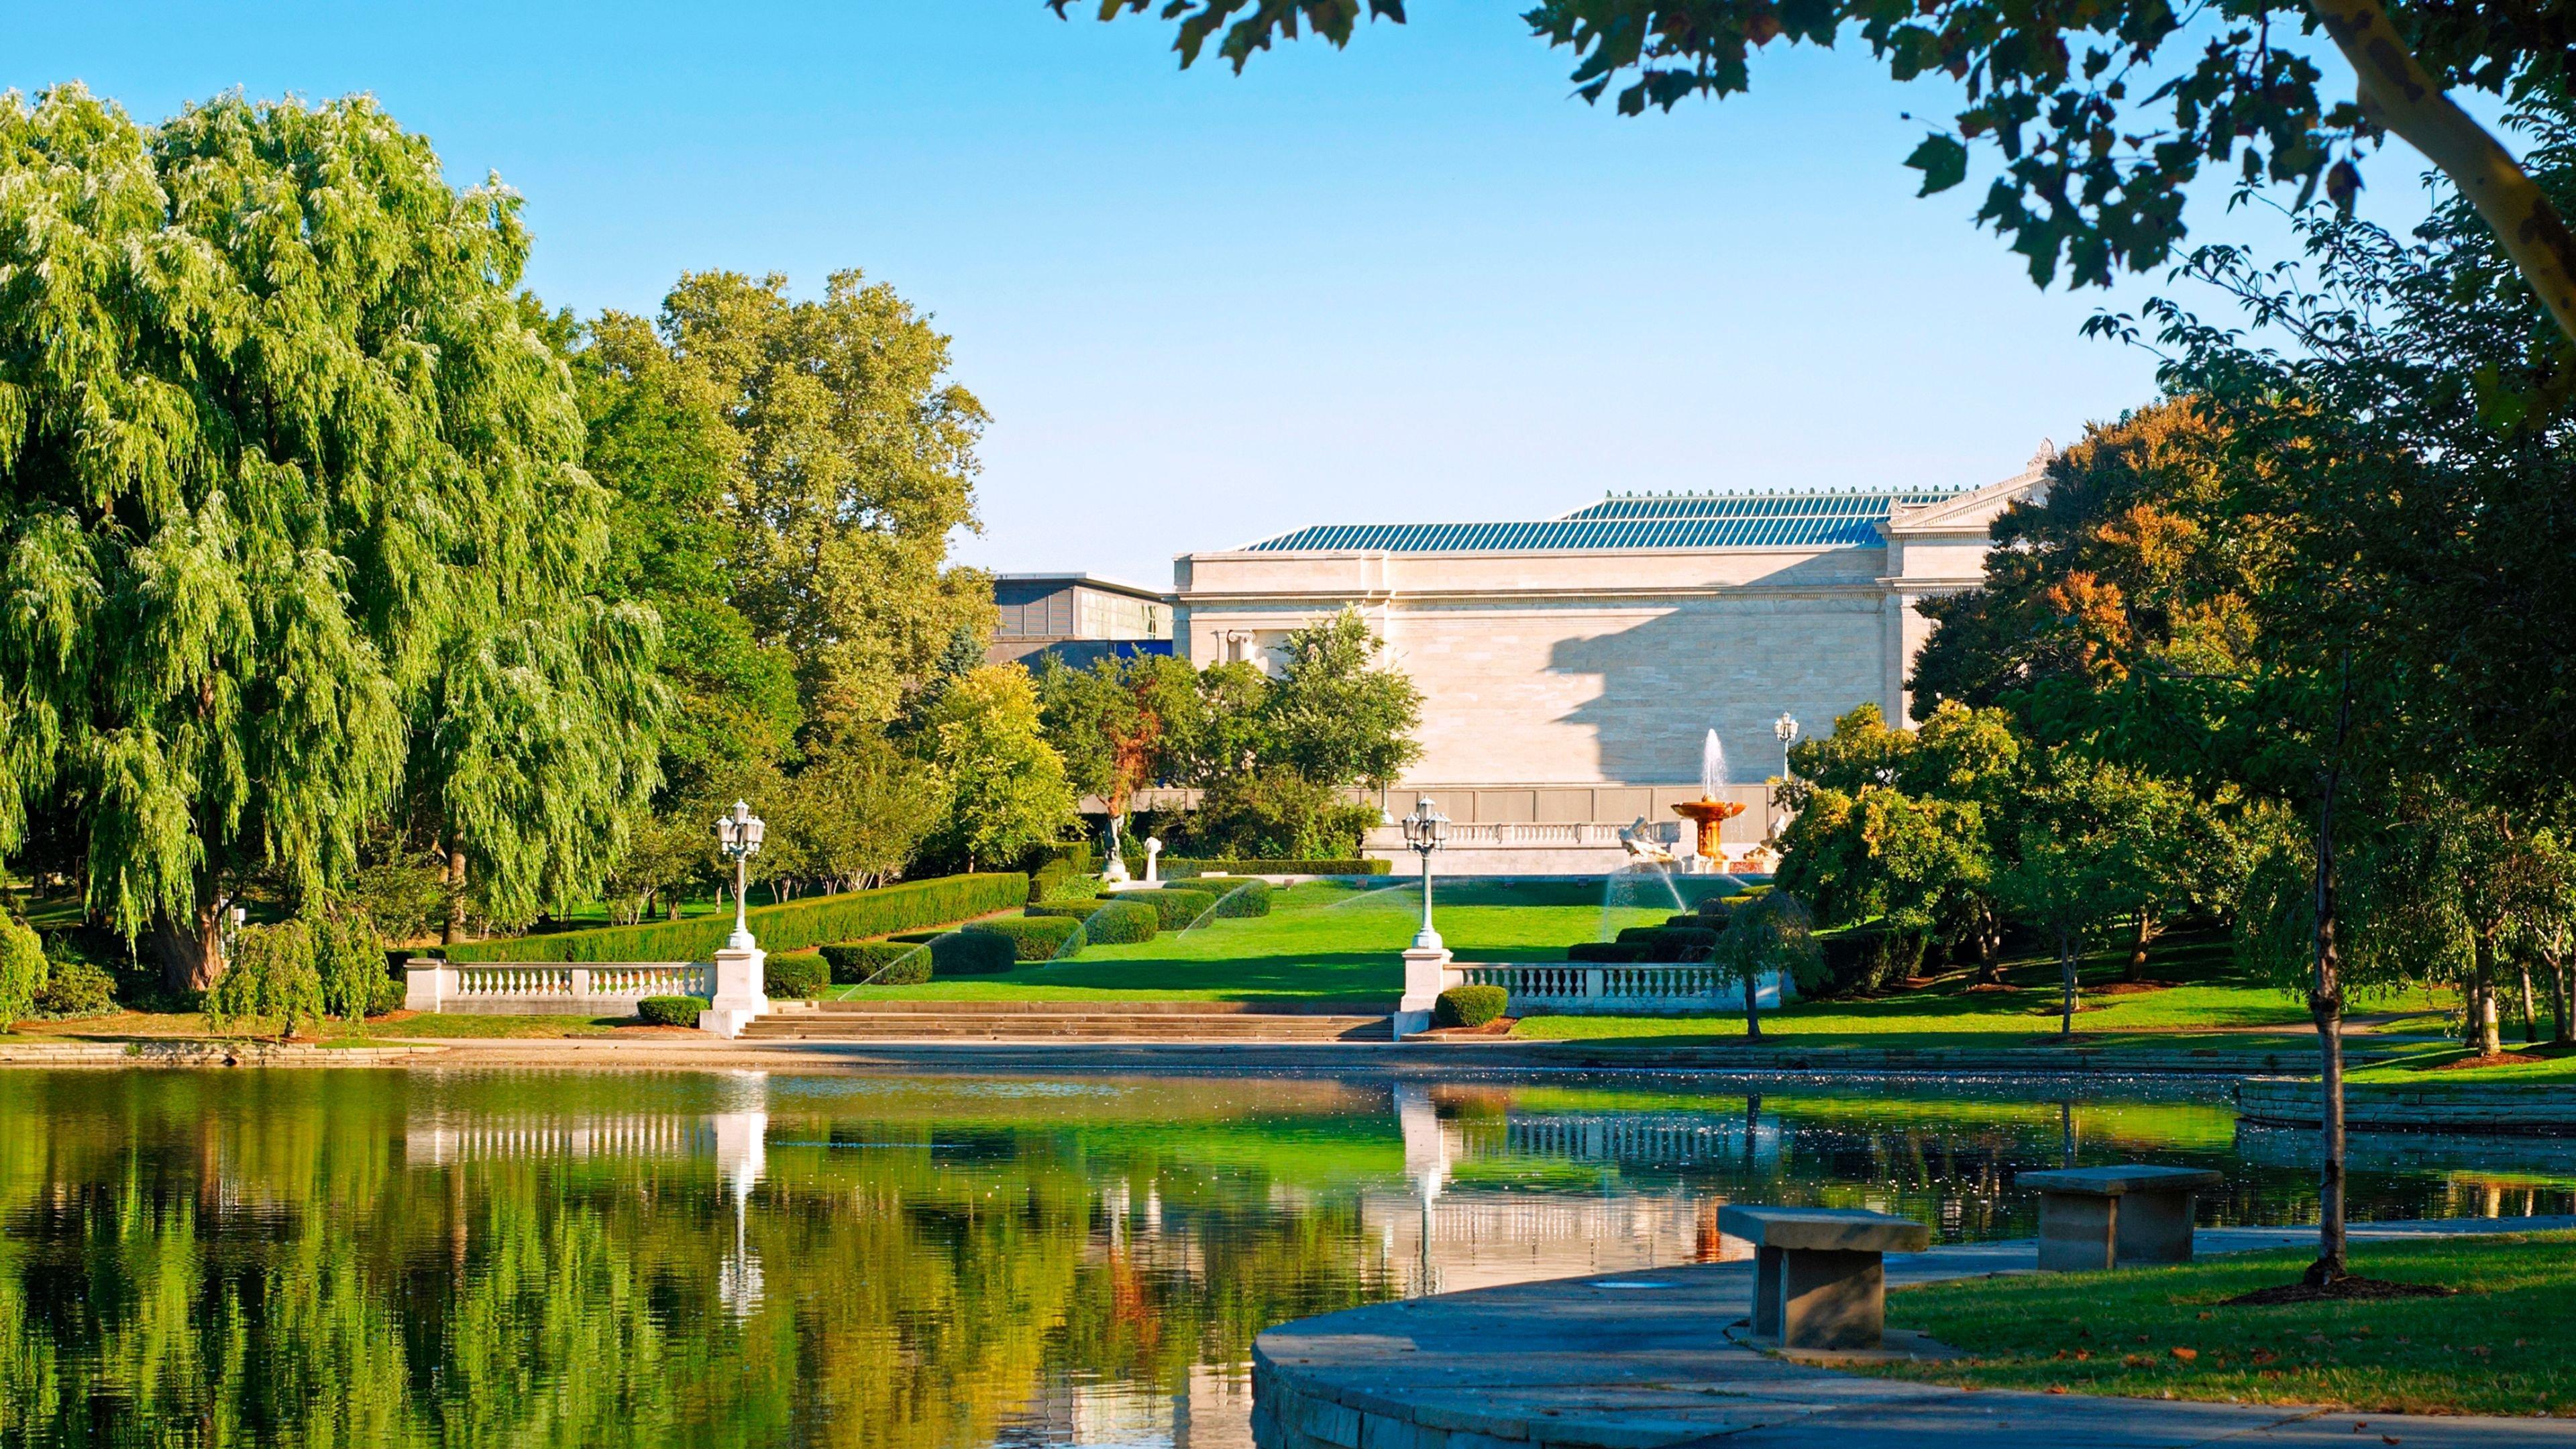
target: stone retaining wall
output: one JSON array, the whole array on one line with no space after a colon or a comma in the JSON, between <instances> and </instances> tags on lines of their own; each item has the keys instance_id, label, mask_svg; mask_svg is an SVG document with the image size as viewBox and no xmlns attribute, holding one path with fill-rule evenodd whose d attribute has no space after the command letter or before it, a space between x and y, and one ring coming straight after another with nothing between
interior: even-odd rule
<instances>
[{"instance_id":1,"label":"stone retaining wall","mask_svg":"<svg viewBox=\"0 0 2576 1449\"><path fill-rule=\"evenodd\" d=\"M2576 1132L2576 1087L2550 1084L2513 1085L2433 1082L2425 1084L2347 1084L2344 1097L2347 1128L2363 1130L2549 1135ZM2237 1084L2239 1120L2267 1125L2316 1126L2323 1120L2321 1085L2313 1078L2253 1077Z\"/></svg>"}]
</instances>

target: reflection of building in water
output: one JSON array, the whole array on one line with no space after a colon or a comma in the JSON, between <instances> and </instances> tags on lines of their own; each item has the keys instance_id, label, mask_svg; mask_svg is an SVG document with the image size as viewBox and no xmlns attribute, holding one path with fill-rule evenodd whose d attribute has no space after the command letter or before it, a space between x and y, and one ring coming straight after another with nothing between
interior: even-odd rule
<instances>
[{"instance_id":1,"label":"reflection of building in water","mask_svg":"<svg viewBox=\"0 0 2576 1449\"><path fill-rule=\"evenodd\" d=\"M415 1112L405 1119L404 1160L412 1167L448 1167L476 1161L711 1159L733 1209L734 1240L722 1264L717 1298L736 1319L756 1312L765 1293L760 1255L748 1242L748 1201L766 1168L766 1073L735 1073L735 1090L728 1110L698 1115L670 1113L563 1113L532 1116Z\"/></svg>"},{"instance_id":2,"label":"reflection of building in water","mask_svg":"<svg viewBox=\"0 0 2576 1449\"><path fill-rule=\"evenodd\" d=\"M1194 1364L1179 1391L1166 1394L1141 1385L1079 1381L1053 1374L1029 1404L997 1425L993 1442L999 1449L1053 1449L1057 1446L1092 1446L1107 1449L1251 1449L1249 1365L1223 1369Z\"/></svg>"}]
</instances>

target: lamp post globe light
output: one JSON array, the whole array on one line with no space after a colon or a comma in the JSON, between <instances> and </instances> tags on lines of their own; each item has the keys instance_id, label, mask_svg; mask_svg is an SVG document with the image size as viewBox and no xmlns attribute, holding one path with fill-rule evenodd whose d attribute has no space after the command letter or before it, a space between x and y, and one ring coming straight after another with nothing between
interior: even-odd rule
<instances>
[{"instance_id":1,"label":"lamp post globe light","mask_svg":"<svg viewBox=\"0 0 2576 1449\"><path fill-rule=\"evenodd\" d=\"M1775 736L1780 742L1783 758L1783 781L1793 778L1789 758L1789 750L1799 734L1799 722L1785 710L1773 726Z\"/></svg>"},{"instance_id":2,"label":"lamp post globe light","mask_svg":"<svg viewBox=\"0 0 2576 1449\"><path fill-rule=\"evenodd\" d=\"M734 864L734 891L737 907L735 926L727 942L728 950L751 950L756 945L747 925L746 907L747 860L760 849L766 823L753 814L745 801L738 800L731 811L715 823L720 849Z\"/></svg>"},{"instance_id":3,"label":"lamp post globe light","mask_svg":"<svg viewBox=\"0 0 2576 1449\"><path fill-rule=\"evenodd\" d=\"M1413 950L1439 951L1445 948L1433 922L1431 855L1444 846L1450 820L1438 810L1432 798L1425 794L1418 798L1414 812L1400 821L1407 847L1421 858L1423 901L1422 925L1413 942Z\"/></svg>"}]
</instances>

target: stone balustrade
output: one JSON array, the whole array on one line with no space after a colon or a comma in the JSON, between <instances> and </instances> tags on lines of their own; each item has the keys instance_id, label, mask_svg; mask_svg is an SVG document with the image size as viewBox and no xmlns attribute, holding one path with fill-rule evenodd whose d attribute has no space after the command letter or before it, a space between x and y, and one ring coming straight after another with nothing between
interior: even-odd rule
<instances>
[{"instance_id":1,"label":"stone balustrade","mask_svg":"<svg viewBox=\"0 0 2576 1449\"><path fill-rule=\"evenodd\" d=\"M650 962L549 963L543 962L453 963L441 960L415 959L406 964L406 1010L462 1014L632 1014L641 998L656 996L711 996L711 969L706 963Z\"/></svg>"},{"instance_id":2,"label":"stone balustrade","mask_svg":"<svg viewBox=\"0 0 2576 1449\"><path fill-rule=\"evenodd\" d=\"M1743 986L1711 965L1699 963L1457 963L1445 967L1446 985L1494 985L1506 990L1513 1014L1682 1014L1744 1010ZM1793 988L1775 973L1765 973L1757 982L1757 1005L1772 1010L1796 996Z\"/></svg>"}]
</instances>

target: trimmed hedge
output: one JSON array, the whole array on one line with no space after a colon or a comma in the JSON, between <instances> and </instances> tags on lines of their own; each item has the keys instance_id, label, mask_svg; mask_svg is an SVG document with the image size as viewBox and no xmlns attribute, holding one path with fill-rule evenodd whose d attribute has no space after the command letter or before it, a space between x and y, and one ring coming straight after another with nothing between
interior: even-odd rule
<instances>
[{"instance_id":1,"label":"trimmed hedge","mask_svg":"<svg viewBox=\"0 0 2576 1449\"><path fill-rule=\"evenodd\" d=\"M1078 953L1082 943L1082 927L1080 921L1052 915L1024 915L977 921L964 928L966 932L1003 936L1012 942L1017 960L1023 962L1042 962Z\"/></svg>"},{"instance_id":2,"label":"trimmed hedge","mask_svg":"<svg viewBox=\"0 0 2576 1449\"><path fill-rule=\"evenodd\" d=\"M819 952L811 951L771 953L764 962L764 993L770 997L797 1000L814 998L829 982L829 969Z\"/></svg>"},{"instance_id":3,"label":"trimmed hedge","mask_svg":"<svg viewBox=\"0 0 2576 1449\"><path fill-rule=\"evenodd\" d=\"M1632 926L1618 932L1617 943L1640 946L1646 954L1640 959L1657 962L1679 962L1704 960L1714 952L1718 932L1702 927Z\"/></svg>"},{"instance_id":4,"label":"trimmed hedge","mask_svg":"<svg viewBox=\"0 0 2576 1449\"><path fill-rule=\"evenodd\" d=\"M929 950L934 975L952 977L962 975L996 974L1010 971L1019 962L1013 938L997 933L968 930L944 935L931 942Z\"/></svg>"},{"instance_id":5,"label":"trimmed hedge","mask_svg":"<svg viewBox=\"0 0 2576 1449\"><path fill-rule=\"evenodd\" d=\"M1086 898L1098 894L1098 881L1086 868L1066 859L1048 861L1031 874L1029 900L1033 902L1048 902Z\"/></svg>"},{"instance_id":6,"label":"trimmed hedge","mask_svg":"<svg viewBox=\"0 0 2576 1449\"><path fill-rule=\"evenodd\" d=\"M637 1015L645 1024L694 1027L706 1005L701 999L691 996L656 996L641 999L637 1004Z\"/></svg>"},{"instance_id":7,"label":"trimmed hedge","mask_svg":"<svg viewBox=\"0 0 2576 1449\"><path fill-rule=\"evenodd\" d=\"M1648 947L1642 942L1613 941L1576 943L1567 947L1567 959L1571 962L1582 962L1598 964L1621 964L1645 962L1648 958Z\"/></svg>"},{"instance_id":8,"label":"trimmed hedge","mask_svg":"<svg viewBox=\"0 0 2576 1449\"><path fill-rule=\"evenodd\" d=\"M919 984L932 978L932 954L913 943L891 942L865 942L822 946L820 950L835 984L853 985L860 984L893 985Z\"/></svg>"},{"instance_id":9,"label":"trimmed hedge","mask_svg":"<svg viewBox=\"0 0 2576 1449\"><path fill-rule=\"evenodd\" d=\"M1902 975L1911 964L1911 943L1882 927L1873 926L1830 934L1819 933L1815 939L1822 952L1826 983L1806 994L1819 999L1880 990L1887 982Z\"/></svg>"},{"instance_id":10,"label":"trimmed hedge","mask_svg":"<svg viewBox=\"0 0 2576 1449\"><path fill-rule=\"evenodd\" d=\"M1154 890L1121 892L1116 899L1141 903L1156 912L1159 928L1169 930L1183 929L1214 907L1216 895L1208 890L1169 886Z\"/></svg>"},{"instance_id":11,"label":"trimmed hedge","mask_svg":"<svg viewBox=\"0 0 2576 1449\"><path fill-rule=\"evenodd\" d=\"M1093 944L1130 944L1152 941L1160 931L1159 913L1142 899L1160 892L1131 892L1101 905L1083 922L1086 938Z\"/></svg>"},{"instance_id":12,"label":"trimmed hedge","mask_svg":"<svg viewBox=\"0 0 2576 1449\"><path fill-rule=\"evenodd\" d=\"M978 873L907 882L877 889L754 908L747 913L751 929L767 950L788 951L949 922L1024 905L1030 877L1016 873ZM720 912L697 918L455 945L446 950L447 959L462 963L496 961L562 962L707 960L733 929L730 914Z\"/></svg>"},{"instance_id":13,"label":"trimmed hedge","mask_svg":"<svg viewBox=\"0 0 2576 1449\"><path fill-rule=\"evenodd\" d=\"M1392 872L1392 861L1346 858L1292 859L1196 858L1165 857L1161 862L1161 873L1176 880L1195 878L1210 872L1228 875L1386 875Z\"/></svg>"},{"instance_id":14,"label":"trimmed hedge","mask_svg":"<svg viewBox=\"0 0 2576 1449\"><path fill-rule=\"evenodd\" d=\"M1504 1015L1508 1004L1506 988L1493 985L1465 985L1444 990L1437 996L1432 1014L1432 1026L1437 1027L1479 1027L1489 1024Z\"/></svg>"},{"instance_id":15,"label":"trimmed hedge","mask_svg":"<svg viewBox=\"0 0 2576 1449\"><path fill-rule=\"evenodd\" d=\"M1271 912L1273 891L1268 882L1256 877L1239 882L1220 880L1203 882L1203 888L1215 897L1214 914L1218 919L1266 917ZM1166 885L1165 890L1181 888Z\"/></svg>"},{"instance_id":16,"label":"trimmed hedge","mask_svg":"<svg viewBox=\"0 0 2576 1449\"><path fill-rule=\"evenodd\" d=\"M1086 919L1101 908L1102 900L1095 898L1083 900L1030 905L1024 909L1024 917L1061 919L1079 922Z\"/></svg>"}]
</instances>

